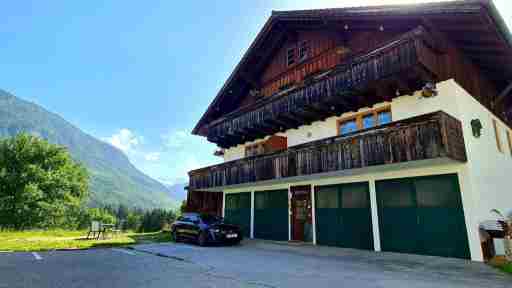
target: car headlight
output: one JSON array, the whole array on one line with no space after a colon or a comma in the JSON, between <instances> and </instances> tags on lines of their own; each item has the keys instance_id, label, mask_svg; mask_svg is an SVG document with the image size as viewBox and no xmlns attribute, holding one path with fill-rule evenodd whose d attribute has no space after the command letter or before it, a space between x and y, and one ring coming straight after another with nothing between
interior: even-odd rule
<instances>
[{"instance_id":1,"label":"car headlight","mask_svg":"<svg viewBox=\"0 0 512 288\"><path fill-rule=\"evenodd\" d=\"M216 228L212 228L211 230L210 228L210 232L215 233L220 233L220 229Z\"/></svg>"}]
</instances>

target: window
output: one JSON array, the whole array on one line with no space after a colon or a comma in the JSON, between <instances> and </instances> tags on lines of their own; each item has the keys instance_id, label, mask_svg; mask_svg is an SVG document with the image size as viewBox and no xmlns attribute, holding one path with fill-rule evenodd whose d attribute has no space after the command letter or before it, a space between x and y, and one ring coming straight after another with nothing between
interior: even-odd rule
<instances>
[{"instance_id":1,"label":"window","mask_svg":"<svg viewBox=\"0 0 512 288\"><path fill-rule=\"evenodd\" d=\"M287 53L287 59L286 57L287 66L291 66L291 65L295 64L295 48L288 48Z\"/></svg>"},{"instance_id":2,"label":"window","mask_svg":"<svg viewBox=\"0 0 512 288\"><path fill-rule=\"evenodd\" d=\"M299 61L302 61L308 58L309 54L309 42L307 41L302 41L299 46Z\"/></svg>"},{"instance_id":3,"label":"window","mask_svg":"<svg viewBox=\"0 0 512 288\"><path fill-rule=\"evenodd\" d=\"M373 114L368 114L364 116L363 117L363 122L362 120L363 127L361 128L366 129L371 128L375 126L375 118Z\"/></svg>"},{"instance_id":4,"label":"window","mask_svg":"<svg viewBox=\"0 0 512 288\"><path fill-rule=\"evenodd\" d=\"M502 147L500 131L497 121L494 119L493 118L493 123L495 134L497 146L498 151L503 153L503 149Z\"/></svg>"},{"instance_id":5,"label":"window","mask_svg":"<svg viewBox=\"0 0 512 288\"><path fill-rule=\"evenodd\" d=\"M351 120L345 121L340 124L340 133L341 135L345 135L358 130L357 124L355 119Z\"/></svg>"},{"instance_id":6,"label":"window","mask_svg":"<svg viewBox=\"0 0 512 288\"><path fill-rule=\"evenodd\" d=\"M338 129L339 135L345 135L359 130L372 128L373 127L390 123L392 120L390 107L385 108L380 108L372 111L361 113L338 122Z\"/></svg>"},{"instance_id":7,"label":"window","mask_svg":"<svg viewBox=\"0 0 512 288\"><path fill-rule=\"evenodd\" d=\"M384 110L386 111L381 111L377 113L377 116L379 125L382 125L390 123L392 121L391 118L391 111L389 110Z\"/></svg>"}]
</instances>

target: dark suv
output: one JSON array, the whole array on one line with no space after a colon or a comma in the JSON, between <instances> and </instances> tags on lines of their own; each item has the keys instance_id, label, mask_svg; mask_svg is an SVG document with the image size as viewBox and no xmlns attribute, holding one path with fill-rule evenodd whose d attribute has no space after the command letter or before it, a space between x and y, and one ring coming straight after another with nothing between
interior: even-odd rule
<instances>
[{"instance_id":1,"label":"dark suv","mask_svg":"<svg viewBox=\"0 0 512 288\"><path fill-rule=\"evenodd\" d=\"M240 227L235 225L225 224L221 217L204 214L194 213L185 213L174 222L171 227L171 231L176 242L185 241L193 241L202 246L213 243L239 244L243 237Z\"/></svg>"}]
</instances>

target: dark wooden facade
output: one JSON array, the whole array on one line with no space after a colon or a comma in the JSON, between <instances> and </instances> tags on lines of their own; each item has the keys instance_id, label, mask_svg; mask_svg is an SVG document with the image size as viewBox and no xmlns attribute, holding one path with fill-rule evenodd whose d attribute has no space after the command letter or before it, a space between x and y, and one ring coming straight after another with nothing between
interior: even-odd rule
<instances>
[{"instance_id":1,"label":"dark wooden facade","mask_svg":"<svg viewBox=\"0 0 512 288\"><path fill-rule=\"evenodd\" d=\"M504 121L510 124L507 112L512 112L512 97L507 97L512 91L512 38L492 2L485 0L413 5L348 8L274 12L204 115L194 129L192 133L208 137L210 141L226 147L251 140L253 136L268 135L278 129L299 126L332 114L339 114L387 100L395 96L393 89L414 90L429 80L442 81L453 78L474 97ZM239 115L258 109L265 103L285 97L312 86L328 73L330 77L345 69L353 74L344 86L335 88L335 93L352 92L351 103L334 103L328 100L323 106L330 108L330 113L316 111L305 113L292 111L287 121L280 117L269 122L238 126L238 122L248 122L244 119L234 119ZM429 72L406 79L407 67L397 67L392 57L382 57L382 63L377 64L394 71L393 75L381 75L378 69L355 70L348 66L362 66L357 62L367 54L373 55L398 38L403 38L409 31L423 29L427 37L416 37L413 63L407 63ZM289 65L286 61L287 50L297 46L304 41L309 41L309 53L307 58ZM306 99L304 109L319 110L309 104ZM368 74L378 76L373 79L364 79ZM351 82L359 82L363 87L354 87ZM380 59L371 59L374 63Z\"/></svg>"},{"instance_id":2,"label":"dark wooden facade","mask_svg":"<svg viewBox=\"0 0 512 288\"><path fill-rule=\"evenodd\" d=\"M210 124L208 130L208 139L222 147L229 147L266 136L286 129L293 128L332 116L366 107L396 97L395 91L400 88L403 92L420 89L427 81L434 81L441 61L433 49L427 46L426 40L429 36L421 26L368 53L347 60L314 80L286 93L263 98L255 104L228 114Z\"/></svg>"},{"instance_id":3,"label":"dark wooden facade","mask_svg":"<svg viewBox=\"0 0 512 288\"><path fill-rule=\"evenodd\" d=\"M191 189L204 189L298 176L302 176L387 164L439 158L444 157L459 161L466 162L466 154L460 121L443 112L436 112L357 132L350 135L334 137L312 142L290 148L282 152L246 158L196 170L189 172Z\"/></svg>"},{"instance_id":4,"label":"dark wooden facade","mask_svg":"<svg viewBox=\"0 0 512 288\"><path fill-rule=\"evenodd\" d=\"M361 55L367 53L382 44L398 36L396 31L373 33L358 31L342 33L327 30L313 31L301 31L291 32L287 40L275 54L257 82L260 83L262 95L267 97L275 94L279 92L281 87L290 87L303 85L305 80L313 76L330 70L346 61L355 55ZM307 57L303 60L299 60L291 66L287 65L286 60L286 54L289 49L296 49L302 42L307 42L309 50ZM241 103L240 107L245 106L255 100L248 96Z\"/></svg>"}]
</instances>

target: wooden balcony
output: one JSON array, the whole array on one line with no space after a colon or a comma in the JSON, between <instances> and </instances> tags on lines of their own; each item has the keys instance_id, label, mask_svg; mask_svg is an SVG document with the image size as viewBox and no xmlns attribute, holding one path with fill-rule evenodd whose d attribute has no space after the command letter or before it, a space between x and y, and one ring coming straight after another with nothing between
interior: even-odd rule
<instances>
[{"instance_id":1,"label":"wooden balcony","mask_svg":"<svg viewBox=\"0 0 512 288\"><path fill-rule=\"evenodd\" d=\"M368 107L379 102L392 100L398 88L403 92L408 92L420 89L428 81L435 80L436 53L432 46L432 42L423 28L420 27L367 54L353 58L349 61L312 79L300 87L296 87L269 97L265 97L253 105L234 111L208 125L208 140L217 144L221 147L226 148L291 128L295 128L330 116L337 115L364 107Z\"/></svg>"},{"instance_id":2,"label":"wooden balcony","mask_svg":"<svg viewBox=\"0 0 512 288\"><path fill-rule=\"evenodd\" d=\"M271 154L250 157L200 169L189 172L191 190L207 189L211 188L298 176L308 175L387 164L439 158L447 158L463 162L467 161L461 122L443 112L437 112L391 123L343 136L337 136L292 147L284 151Z\"/></svg>"}]
</instances>

